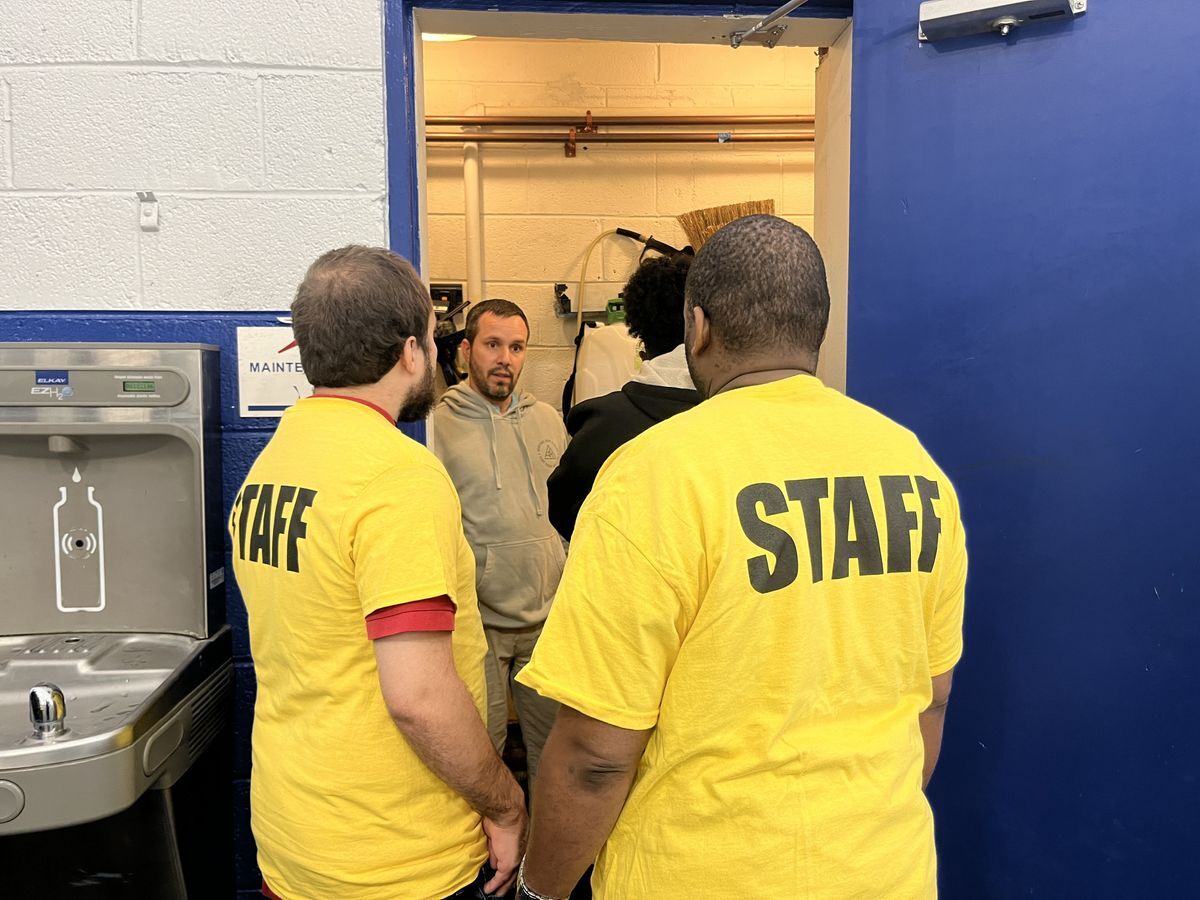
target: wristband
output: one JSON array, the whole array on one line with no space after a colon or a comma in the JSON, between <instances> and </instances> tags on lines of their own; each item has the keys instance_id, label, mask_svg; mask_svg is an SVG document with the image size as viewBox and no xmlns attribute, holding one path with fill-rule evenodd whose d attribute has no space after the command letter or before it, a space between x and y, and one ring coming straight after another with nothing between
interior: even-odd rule
<instances>
[{"instance_id":1,"label":"wristband","mask_svg":"<svg viewBox=\"0 0 1200 900\"><path fill-rule=\"evenodd\" d=\"M519 866L516 887L517 900L566 900L566 898L555 898L541 894L533 890L525 883L524 874L524 868L525 860L523 856Z\"/></svg>"}]
</instances>

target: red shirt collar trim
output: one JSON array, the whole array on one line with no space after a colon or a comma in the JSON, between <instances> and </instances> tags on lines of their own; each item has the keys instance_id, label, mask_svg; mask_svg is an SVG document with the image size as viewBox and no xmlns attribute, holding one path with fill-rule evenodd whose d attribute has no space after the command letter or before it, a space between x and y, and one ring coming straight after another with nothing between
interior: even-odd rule
<instances>
[{"instance_id":1,"label":"red shirt collar trim","mask_svg":"<svg viewBox=\"0 0 1200 900\"><path fill-rule=\"evenodd\" d=\"M328 394L315 394L309 399L334 399L350 401L364 405L374 410L384 417L392 426L396 426L396 420L390 413L379 406L371 402L364 399L344 395Z\"/></svg>"}]
</instances>

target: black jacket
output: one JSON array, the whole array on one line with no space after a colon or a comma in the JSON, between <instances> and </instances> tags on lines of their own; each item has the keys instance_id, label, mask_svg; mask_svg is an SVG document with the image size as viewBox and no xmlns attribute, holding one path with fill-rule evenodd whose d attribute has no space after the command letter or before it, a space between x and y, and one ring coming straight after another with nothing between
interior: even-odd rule
<instances>
[{"instance_id":1,"label":"black jacket","mask_svg":"<svg viewBox=\"0 0 1200 900\"><path fill-rule=\"evenodd\" d=\"M557 467L548 479L549 517L556 530L567 540L571 537L580 508L591 490L599 470L614 450L655 424L699 404L699 394L693 390L630 382L619 391L585 401L573 407L567 415L566 426L572 438Z\"/></svg>"}]
</instances>

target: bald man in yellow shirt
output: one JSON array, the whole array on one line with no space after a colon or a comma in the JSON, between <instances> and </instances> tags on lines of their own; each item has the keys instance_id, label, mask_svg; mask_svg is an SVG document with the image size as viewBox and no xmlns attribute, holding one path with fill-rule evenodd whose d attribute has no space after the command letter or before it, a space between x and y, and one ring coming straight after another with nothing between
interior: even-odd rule
<instances>
[{"instance_id":1,"label":"bald man in yellow shirt","mask_svg":"<svg viewBox=\"0 0 1200 900\"><path fill-rule=\"evenodd\" d=\"M954 666L959 661L966 568L965 539L953 486L909 431L824 385L814 375L830 307L823 262L807 232L773 216L752 216L732 222L702 245L688 275L685 306L687 358L702 404L646 431L611 456L580 514L562 581L540 643L518 680L563 705L544 752L534 799L530 844L518 882L518 899L564 898L594 858L593 891L599 899L730 897L915 900L937 896L932 813L923 791L936 763Z\"/></svg>"}]
</instances>

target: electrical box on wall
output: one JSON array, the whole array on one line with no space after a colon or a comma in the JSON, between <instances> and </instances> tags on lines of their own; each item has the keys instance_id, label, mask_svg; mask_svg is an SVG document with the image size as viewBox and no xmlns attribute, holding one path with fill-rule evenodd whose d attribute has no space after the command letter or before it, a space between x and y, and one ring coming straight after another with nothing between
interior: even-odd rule
<instances>
[{"instance_id":1,"label":"electrical box on wall","mask_svg":"<svg viewBox=\"0 0 1200 900\"><path fill-rule=\"evenodd\" d=\"M441 315L462 304L464 297L464 289L462 283L434 283L429 286L435 314Z\"/></svg>"},{"instance_id":2,"label":"electrical box on wall","mask_svg":"<svg viewBox=\"0 0 1200 900\"><path fill-rule=\"evenodd\" d=\"M920 7L919 40L923 42L943 40L994 31L1006 37L1012 30L1025 25L1061 21L1086 12L1088 0L1011 0L1005 3L994 0L925 0Z\"/></svg>"}]
</instances>

